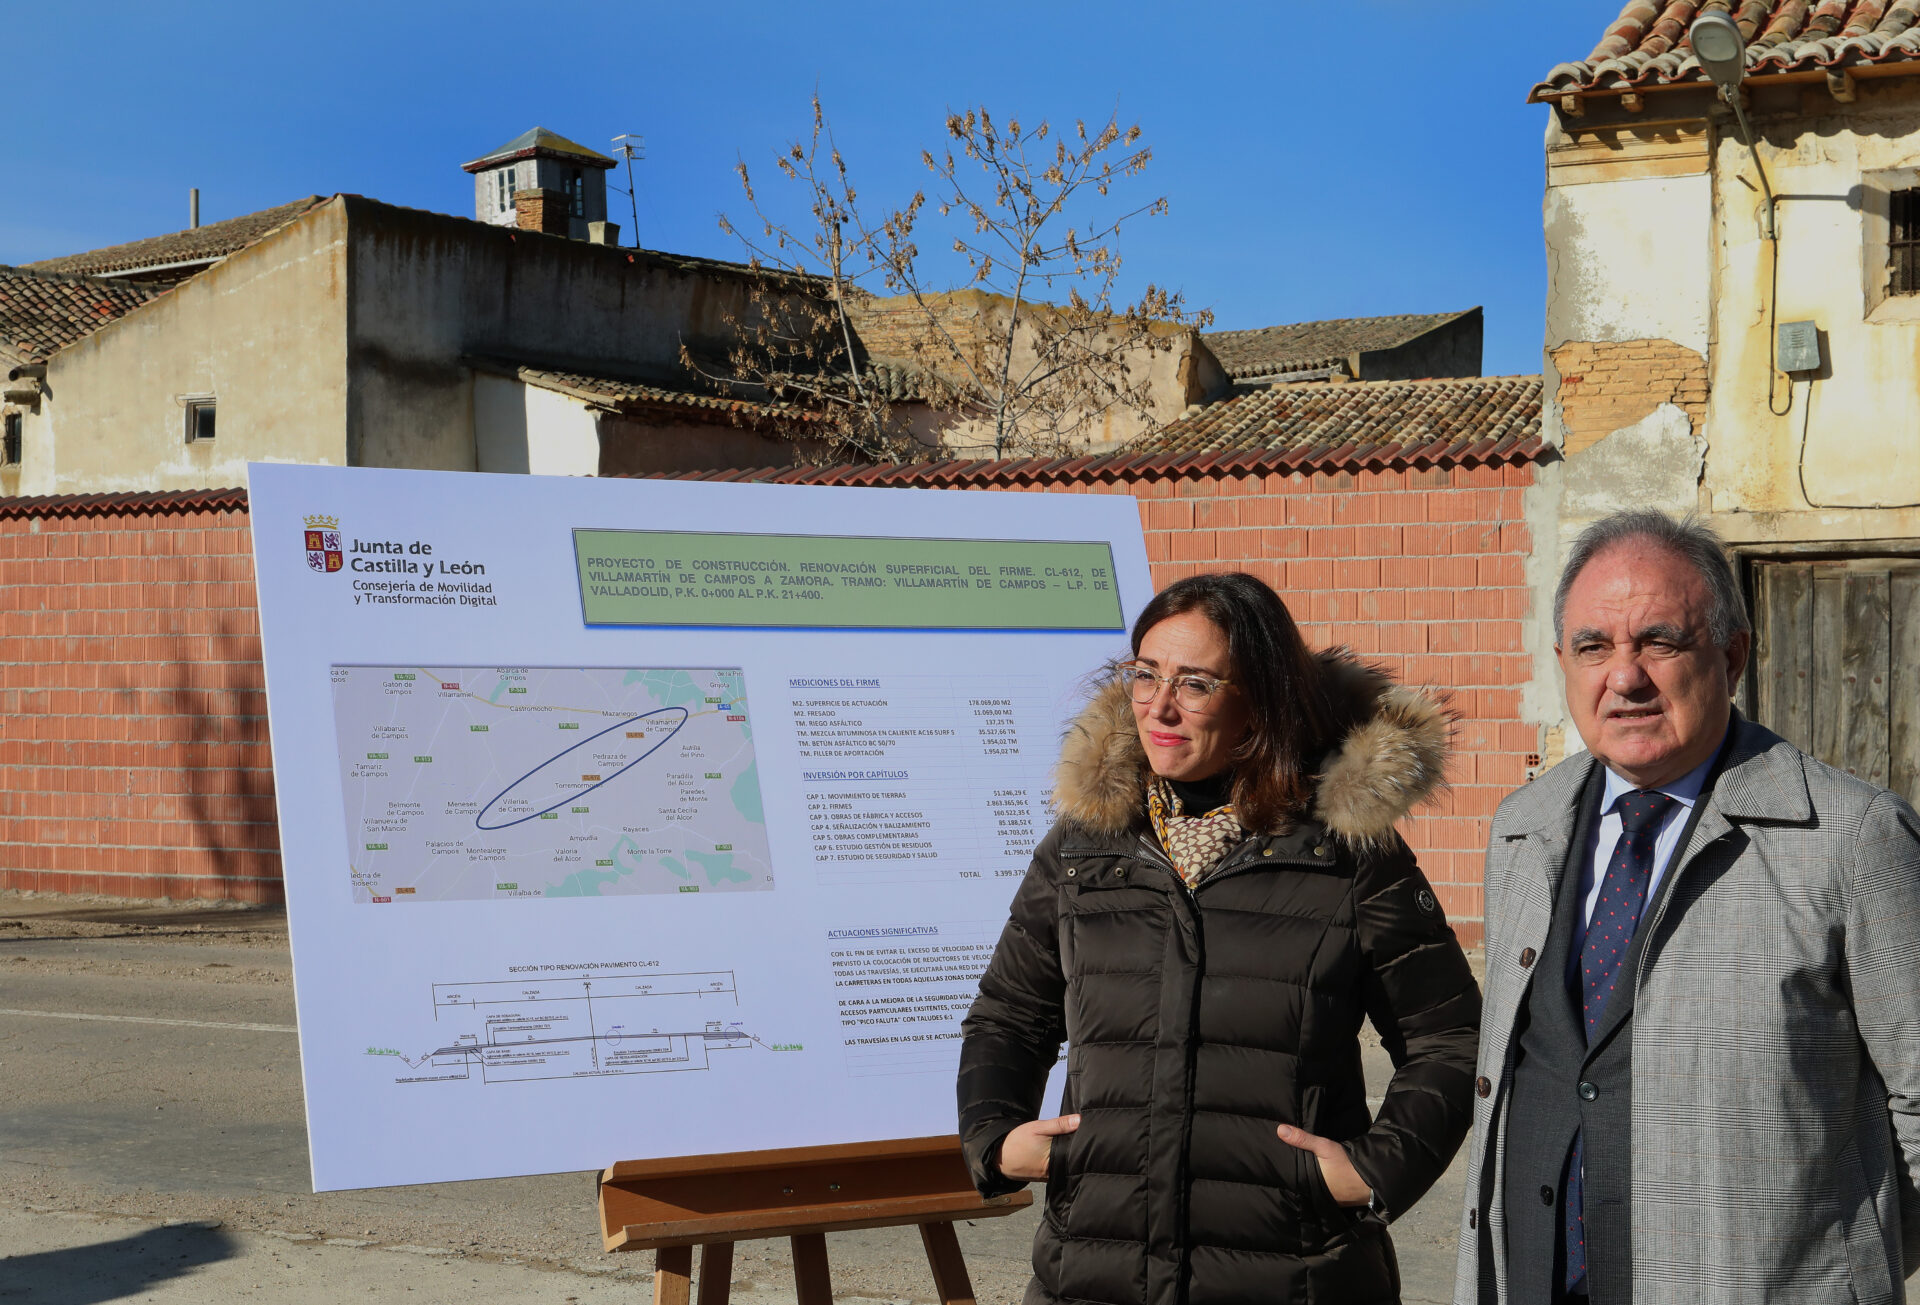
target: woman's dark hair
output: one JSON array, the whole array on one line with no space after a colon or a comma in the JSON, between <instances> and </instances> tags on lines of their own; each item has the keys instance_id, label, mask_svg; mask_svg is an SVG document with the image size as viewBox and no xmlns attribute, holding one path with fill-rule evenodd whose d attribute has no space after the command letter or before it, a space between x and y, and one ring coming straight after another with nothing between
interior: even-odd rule
<instances>
[{"instance_id":1,"label":"woman's dark hair","mask_svg":"<svg viewBox=\"0 0 1920 1305\"><path fill-rule=\"evenodd\" d=\"M1231 663L1226 676L1245 699L1249 717L1249 734L1235 754L1233 800L1247 828L1272 828L1303 812L1310 798L1315 768L1350 721L1335 701L1316 657L1309 651L1283 601L1266 583L1246 573L1209 573L1175 582L1153 598L1133 625L1130 644L1136 657L1147 632L1163 620L1197 611L1225 634Z\"/></svg>"}]
</instances>

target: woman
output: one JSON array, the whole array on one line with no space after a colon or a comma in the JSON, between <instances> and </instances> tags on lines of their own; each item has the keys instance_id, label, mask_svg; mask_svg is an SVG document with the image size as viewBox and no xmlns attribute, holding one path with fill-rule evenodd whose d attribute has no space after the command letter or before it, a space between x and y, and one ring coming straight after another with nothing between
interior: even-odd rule
<instances>
[{"instance_id":1,"label":"woman","mask_svg":"<svg viewBox=\"0 0 1920 1305\"><path fill-rule=\"evenodd\" d=\"M1044 1177L1047 1191L1027 1301L1227 1305L1266 1301L1397 1302L1398 1272L1384 1223L1407 1209L1440 1177L1469 1127L1479 995L1460 948L1395 823L1441 783L1450 723L1442 707L1338 652L1309 654L1279 597L1253 576L1230 574L1188 578L1156 596L1133 627L1133 654L1078 720L1065 741L1054 800L1061 819L1040 844L965 1025L959 1080L962 1140L977 1187L992 1196ZM1369 1114L1357 1030L1370 1018L1397 1067L1376 1119ZM1061 1117L1039 1120L1042 1091L1063 1039L1070 1044Z\"/></svg>"}]
</instances>

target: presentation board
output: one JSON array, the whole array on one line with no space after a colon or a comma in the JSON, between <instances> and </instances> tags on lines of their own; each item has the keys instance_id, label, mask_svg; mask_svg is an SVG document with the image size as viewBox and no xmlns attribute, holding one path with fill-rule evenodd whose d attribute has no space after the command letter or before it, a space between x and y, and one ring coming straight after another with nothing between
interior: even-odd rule
<instances>
[{"instance_id":1,"label":"presentation board","mask_svg":"<svg viewBox=\"0 0 1920 1305\"><path fill-rule=\"evenodd\" d=\"M1130 497L607 480L253 464L250 500L314 1187L323 1190L589 1169L617 1161L951 1133L960 1023L1039 837L1060 737L1098 667L1127 653L1127 629L1152 592L1136 504Z\"/></svg>"}]
</instances>

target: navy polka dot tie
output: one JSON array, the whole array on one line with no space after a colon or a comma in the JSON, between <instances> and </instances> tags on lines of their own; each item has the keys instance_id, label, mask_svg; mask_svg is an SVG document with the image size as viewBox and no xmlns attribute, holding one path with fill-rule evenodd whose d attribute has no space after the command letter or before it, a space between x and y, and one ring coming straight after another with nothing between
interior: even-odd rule
<instances>
[{"instance_id":1,"label":"navy polka dot tie","mask_svg":"<svg viewBox=\"0 0 1920 1305\"><path fill-rule=\"evenodd\" d=\"M1595 1035L1622 971L1644 908L1655 861L1656 842L1664 819L1677 803L1664 793L1635 791L1623 794L1614 805L1623 827L1607 866L1588 927L1580 961L1584 1030L1589 1043ZM1583 1211L1582 1138L1577 1134L1565 1184L1566 1286L1570 1292L1582 1286L1587 1275Z\"/></svg>"}]
</instances>

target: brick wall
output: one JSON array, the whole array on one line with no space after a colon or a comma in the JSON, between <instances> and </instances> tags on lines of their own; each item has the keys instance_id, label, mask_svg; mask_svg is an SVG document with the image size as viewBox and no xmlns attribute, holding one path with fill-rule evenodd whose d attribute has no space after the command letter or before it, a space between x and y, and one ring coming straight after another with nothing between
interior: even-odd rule
<instances>
[{"instance_id":1,"label":"brick wall","mask_svg":"<svg viewBox=\"0 0 1920 1305\"><path fill-rule=\"evenodd\" d=\"M1638 423L1662 404L1671 402L1685 409L1697 433L1703 426L1709 391L1706 358L1699 352L1664 339L1601 343L1573 342L1551 353L1560 378L1557 398L1566 432L1565 453L1570 456L1588 448L1612 432Z\"/></svg>"},{"instance_id":2,"label":"brick wall","mask_svg":"<svg viewBox=\"0 0 1920 1305\"><path fill-rule=\"evenodd\" d=\"M1402 826L1463 939L1480 940L1483 914L1482 863L1490 819L1500 800L1525 781L1541 747L1538 728L1522 721L1519 696L1532 671L1521 633L1530 602L1523 566L1532 546L1520 500L1534 473L1530 463L1474 467L1170 477L1148 476L1105 484L1036 485L1032 488L1132 493L1139 500L1155 587L1201 572L1236 569L1259 576L1282 594L1312 647L1346 645L1409 684L1443 691L1460 719L1448 793Z\"/></svg>"},{"instance_id":3,"label":"brick wall","mask_svg":"<svg viewBox=\"0 0 1920 1305\"><path fill-rule=\"evenodd\" d=\"M53 892L266 902L281 898L280 868L248 520L237 494L229 506L131 503L116 512L0 514L0 744L0 887Z\"/></svg>"},{"instance_id":4,"label":"brick wall","mask_svg":"<svg viewBox=\"0 0 1920 1305\"><path fill-rule=\"evenodd\" d=\"M151 897L277 900L279 861L247 519L240 494L228 491L228 506L132 506L71 516L0 504L0 656L9 668L0 703L8 728L0 749L0 887ZM1516 464L1351 471L1133 471L1088 475L1073 467L1008 482L975 462L970 480L860 473L858 483L1131 494L1138 498L1155 586L1206 570L1242 569L1262 577L1285 597L1312 645L1346 644L1408 683L1444 690L1461 719L1449 793L1404 828L1463 938L1481 936L1481 863L1489 816L1540 750L1536 728L1522 723L1518 698L1531 666L1520 640L1529 601L1523 565L1531 544L1520 506L1533 466Z\"/></svg>"}]
</instances>

